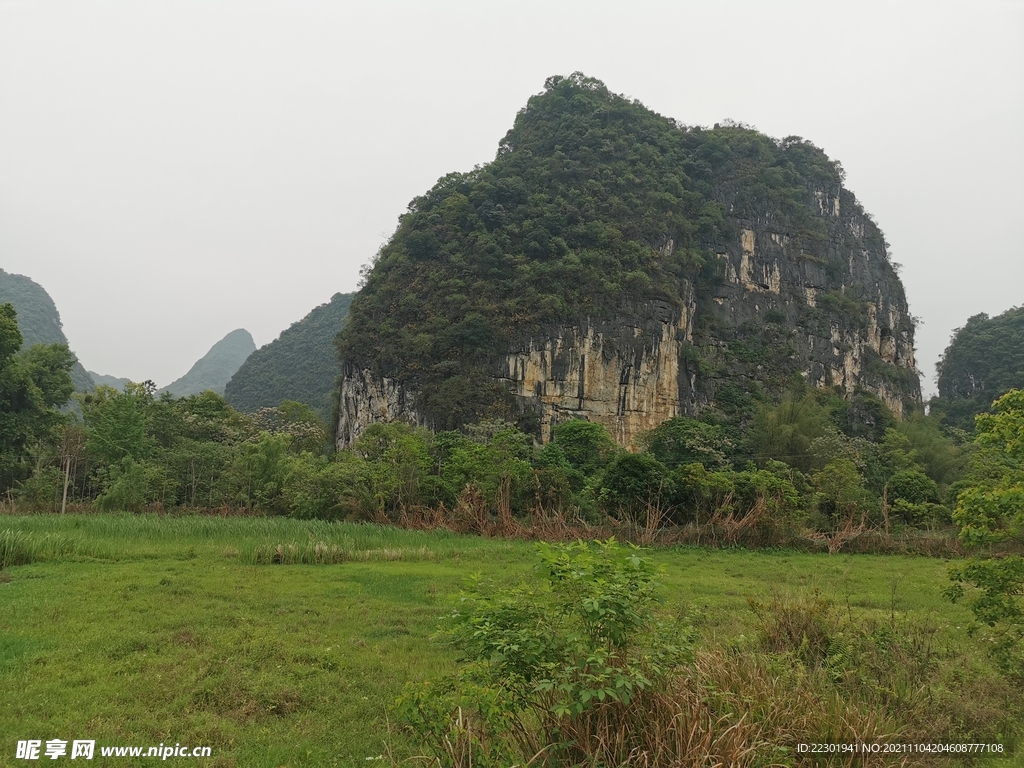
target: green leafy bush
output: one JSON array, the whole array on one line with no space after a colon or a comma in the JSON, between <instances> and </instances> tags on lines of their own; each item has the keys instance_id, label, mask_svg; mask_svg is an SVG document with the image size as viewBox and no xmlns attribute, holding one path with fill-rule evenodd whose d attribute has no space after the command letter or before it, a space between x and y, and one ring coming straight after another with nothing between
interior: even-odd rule
<instances>
[{"instance_id":1,"label":"green leafy bush","mask_svg":"<svg viewBox=\"0 0 1024 768\"><path fill-rule=\"evenodd\" d=\"M130 456L125 456L120 462L111 466L104 491L97 498L95 503L98 508L105 511L122 511L139 512L148 504L160 498L160 487L163 473L160 467L144 461L137 461Z\"/></svg>"},{"instance_id":2,"label":"green leafy bush","mask_svg":"<svg viewBox=\"0 0 1024 768\"><path fill-rule=\"evenodd\" d=\"M979 414L976 419L976 443L978 450L972 461L972 472L967 485L959 494L953 517L960 527L962 539L969 543L989 545L1011 542L1020 543L1024 536L1024 390L1011 390L992 404L992 413ZM1024 556L1010 554L1004 557L973 558L964 564L952 568L950 574L954 582L946 594L953 600L965 599L975 616L974 632L984 628L992 655L1002 670L1024 680Z\"/></svg>"},{"instance_id":3,"label":"green leafy bush","mask_svg":"<svg viewBox=\"0 0 1024 768\"><path fill-rule=\"evenodd\" d=\"M640 453L620 455L609 464L602 475L598 497L601 503L610 511L628 520L637 521L644 517L643 512L648 506L661 504L662 495L671 496L671 488L666 488L668 474L664 465L652 456Z\"/></svg>"},{"instance_id":4,"label":"green leafy bush","mask_svg":"<svg viewBox=\"0 0 1024 768\"><path fill-rule=\"evenodd\" d=\"M670 629L656 620L651 610L658 592L657 568L634 547L622 547L613 539L603 542L537 546L544 585L499 589L476 580L449 619L444 638L462 653L465 665L459 676L436 684L409 687L398 703L402 717L439 759L467 758L458 765L503 765L530 760L544 751L546 760L576 764L585 760L611 765L621 764L630 753L606 752L624 723L629 723L645 696L664 690L674 669L691 657L689 635L685 628Z\"/></svg>"}]
</instances>

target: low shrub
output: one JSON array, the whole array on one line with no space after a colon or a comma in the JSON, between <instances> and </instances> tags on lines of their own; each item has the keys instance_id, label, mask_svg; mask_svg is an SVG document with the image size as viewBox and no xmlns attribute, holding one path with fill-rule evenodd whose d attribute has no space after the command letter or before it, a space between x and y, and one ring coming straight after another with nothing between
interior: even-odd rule
<instances>
[{"instance_id":1,"label":"low shrub","mask_svg":"<svg viewBox=\"0 0 1024 768\"><path fill-rule=\"evenodd\" d=\"M477 580L463 596L442 636L463 654L466 663L459 675L437 683L410 687L399 701L400 715L440 760L456 765L501 766L538 760L546 764L624 765L646 744L649 711L660 706L676 668L691 657L688 630L659 623L650 610L659 586L656 568L634 547L622 547L613 539L603 542L537 546L545 585L498 590Z\"/></svg>"}]
</instances>

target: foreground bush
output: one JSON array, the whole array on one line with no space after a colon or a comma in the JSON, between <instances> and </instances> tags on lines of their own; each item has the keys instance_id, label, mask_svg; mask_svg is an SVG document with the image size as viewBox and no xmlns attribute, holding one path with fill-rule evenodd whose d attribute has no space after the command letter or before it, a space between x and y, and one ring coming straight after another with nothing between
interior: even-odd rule
<instances>
[{"instance_id":1,"label":"foreground bush","mask_svg":"<svg viewBox=\"0 0 1024 768\"><path fill-rule=\"evenodd\" d=\"M656 622L650 609L659 587L654 566L633 547L622 547L613 540L557 546L537 545L545 586L498 590L477 581L465 595L450 619L445 638L464 655L466 664L458 677L409 689L400 701L401 715L441 760L458 765L509 765L542 756L545 763L620 765L645 744L646 720L651 709L663 708L674 670L691 657L687 633Z\"/></svg>"},{"instance_id":2,"label":"foreground bush","mask_svg":"<svg viewBox=\"0 0 1024 768\"><path fill-rule=\"evenodd\" d=\"M895 586L889 616L856 615L817 593L797 597L778 595L749 602L756 618L754 634L696 648L691 627L677 622L671 627L656 619L657 571L638 549L611 541L538 547L543 585L500 589L477 582L463 595L442 636L463 655L460 674L407 688L398 705L401 718L440 766L610 766L793 765L805 759L797 745L819 743L999 743L1009 754L1020 713L1011 687L987 670L965 667L965 658L939 641L939 628L927 621L907 619L895 611ZM871 759L877 765L934 764L934 755L878 754ZM814 755L818 764L843 765L857 763L854 754Z\"/></svg>"}]
</instances>

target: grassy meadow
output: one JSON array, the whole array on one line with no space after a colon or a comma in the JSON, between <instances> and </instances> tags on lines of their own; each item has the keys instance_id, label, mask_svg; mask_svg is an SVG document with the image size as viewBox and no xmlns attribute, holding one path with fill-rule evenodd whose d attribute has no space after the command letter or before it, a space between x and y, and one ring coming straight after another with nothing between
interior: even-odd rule
<instances>
[{"instance_id":1,"label":"grassy meadow","mask_svg":"<svg viewBox=\"0 0 1024 768\"><path fill-rule=\"evenodd\" d=\"M87 514L62 516L0 516L0 692L0 765L28 764L14 759L19 739L95 739L98 745L182 744L212 747L211 759L168 759L167 764L221 766L348 766L398 763L423 754L422 747L395 722L392 706L407 682L435 678L454 670L455 653L431 640L439 619L448 612L467 575L476 572L510 583L530 576L535 560L531 543L373 526L270 518L171 517ZM900 677L908 707L919 707L936 730L928 740L949 741L1000 739L1009 750L1020 737L1021 695L997 676L962 629L971 621L968 611L943 599L947 563L938 558L683 548L655 550L651 556L664 567L664 611L692 622L702 647L740 659L764 645L765 615L789 599L829 601L837 618L911 638L926 658L919 685ZM791 763L797 756L782 749L778 761ZM749 601L761 604L761 624ZM438 764L421 758L409 765Z\"/></svg>"}]
</instances>

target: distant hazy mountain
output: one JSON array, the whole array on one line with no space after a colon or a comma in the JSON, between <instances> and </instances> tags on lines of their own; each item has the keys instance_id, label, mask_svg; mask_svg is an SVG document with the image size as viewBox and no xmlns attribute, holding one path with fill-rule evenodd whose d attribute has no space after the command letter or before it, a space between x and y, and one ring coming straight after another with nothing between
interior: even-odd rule
<instances>
[{"instance_id":1,"label":"distant hazy mountain","mask_svg":"<svg viewBox=\"0 0 1024 768\"><path fill-rule=\"evenodd\" d=\"M17 319L23 338L23 349L36 344L68 344L67 339L63 332L59 313L53 301L44 288L27 276L9 273L0 268L0 304L11 303L17 312ZM94 389L94 382L80 362L76 362L71 374L76 390L84 392Z\"/></svg>"},{"instance_id":2,"label":"distant hazy mountain","mask_svg":"<svg viewBox=\"0 0 1024 768\"><path fill-rule=\"evenodd\" d=\"M123 391L125 385L130 382L130 379L100 374L92 371L87 371L90 376L97 386L103 385L112 387L118 390Z\"/></svg>"},{"instance_id":3,"label":"distant hazy mountain","mask_svg":"<svg viewBox=\"0 0 1024 768\"><path fill-rule=\"evenodd\" d=\"M223 394L225 386L246 359L256 348L252 337L249 332L243 329L237 329L228 334L211 348L208 353L195 363L183 377L158 390L157 395L167 391L178 398L200 393L208 389Z\"/></svg>"},{"instance_id":4,"label":"distant hazy mountain","mask_svg":"<svg viewBox=\"0 0 1024 768\"><path fill-rule=\"evenodd\" d=\"M330 417L336 378L339 373L339 365L333 342L335 336L344 326L353 294L334 294L330 302L316 307L304 318L283 331L277 339L253 353L232 378L225 390L226 399L233 407L246 412L252 412L262 407L278 406L283 400L294 400L309 405L326 420Z\"/></svg>"}]
</instances>

